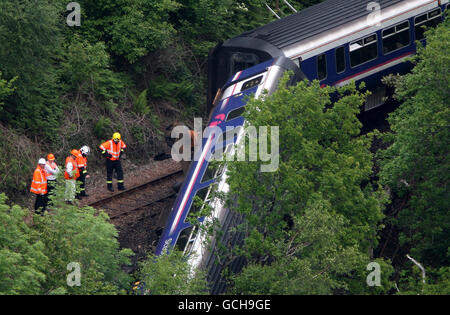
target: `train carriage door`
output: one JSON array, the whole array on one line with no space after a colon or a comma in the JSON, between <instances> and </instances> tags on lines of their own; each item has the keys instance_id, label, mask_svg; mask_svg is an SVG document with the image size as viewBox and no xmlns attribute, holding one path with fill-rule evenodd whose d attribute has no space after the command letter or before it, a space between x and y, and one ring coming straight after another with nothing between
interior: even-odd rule
<instances>
[{"instance_id":1,"label":"train carriage door","mask_svg":"<svg viewBox=\"0 0 450 315\"><path fill-rule=\"evenodd\" d=\"M317 72L318 80L321 81L327 78L327 65L326 54L324 53L318 56L317 57Z\"/></svg>"},{"instance_id":2,"label":"train carriage door","mask_svg":"<svg viewBox=\"0 0 450 315\"><path fill-rule=\"evenodd\" d=\"M335 49L335 57L336 69L336 73L339 74L345 71L346 67L345 54L345 48L346 47L342 46Z\"/></svg>"}]
</instances>

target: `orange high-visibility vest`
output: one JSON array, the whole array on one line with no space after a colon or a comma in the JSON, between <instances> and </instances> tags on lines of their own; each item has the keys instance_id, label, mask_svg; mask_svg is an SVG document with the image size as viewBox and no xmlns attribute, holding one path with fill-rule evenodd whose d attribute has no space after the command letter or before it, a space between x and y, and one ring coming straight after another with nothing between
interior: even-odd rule
<instances>
[{"instance_id":1,"label":"orange high-visibility vest","mask_svg":"<svg viewBox=\"0 0 450 315\"><path fill-rule=\"evenodd\" d=\"M80 153L76 158L77 167L80 168L86 168L87 166L87 158L85 157Z\"/></svg>"},{"instance_id":2,"label":"orange high-visibility vest","mask_svg":"<svg viewBox=\"0 0 450 315\"><path fill-rule=\"evenodd\" d=\"M68 156L66 159L66 164L65 162L66 168L64 175L65 179L77 179L80 175L78 167L75 159L72 158L72 156ZM67 171L67 167L70 162L72 165L72 171L74 171L75 172L73 177L70 176Z\"/></svg>"},{"instance_id":3,"label":"orange high-visibility vest","mask_svg":"<svg viewBox=\"0 0 450 315\"><path fill-rule=\"evenodd\" d=\"M34 172L30 191L35 194L47 194L47 183L46 172L38 166L37 167Z\"/></svg>"},{"instance_id":4,"label":"orange high-visibility vest","mask_svg":"<svg viewBox=\"0 0 450 315\"><path fill-rule=\"evenodd\" d=\"M121 152L121 150L127 147L125 143L121 140L116 144L113 140L109 140L109 141L104 142L100 147L101 150L106 151L113 156L112 157L108 159L113 160L118 160L120 156Z\"/></svg>"}]
</instances>

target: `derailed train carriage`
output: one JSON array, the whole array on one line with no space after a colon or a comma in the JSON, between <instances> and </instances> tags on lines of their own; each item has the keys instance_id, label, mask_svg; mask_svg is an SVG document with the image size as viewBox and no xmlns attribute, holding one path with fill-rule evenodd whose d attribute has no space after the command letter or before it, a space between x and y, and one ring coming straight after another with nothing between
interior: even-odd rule
<instances>
[{"instance_id":1,"label":"derailed train carriage","mask_svg":"<svg viewBox=\"0 0 450 315\"><path fill-rule=\"evenodd\" d=\"M216 263L217 257L210 247L204 245L204 237L197 228L186 221L189 213L194 214L201 210L193 203L195 195L213 207L211 218L199 218L200 223L215 217L221 223L223 233L219 242L238 244L242 241L242 236L236 233L229 233L230 228L239 223L239 216L230 212L219 200L211 200L212 183L216 183L219 191L228 192L225 170L218 170L209 162L216 150L233 153L233 144L238 143L243 131L230 139L222 136L230 126L236 127L244 125L243 113L247 97L253 95L258 98L265 89L270 94L276 90L279 79L287 69L295 73L291 80L290 85L302 79L319 80L322 85L340 86L354 80L357 84L363 80L373 93L364 106L366 111L382 105L385 89L379 79L390 73L403 74L410 70L412 65L404 60L416 52L415 40L424 41L424 26L434 26L442 21L449 0L380 0L377 6L369 0L328 0L297 13L243 34L216 46L209 56L208 104L212 110L209 126L215 126L214 131L203 136L201 153L198 160L193 161L173 207L156 251L157 255L173 247L183 251L193 266L207 271L212 295L224 292L225 284L221 276L222 266ZM229 266L231 270L238 271L244 263L241 257L231 262ZM374 11L367 10L375 7Z\"/></svg>"},{"instance_id":2,"label":"derailed train carriage","mask_svg":"<svg viewBox=\"0 0 450 315\"><path fill-rule=\"evenodd\" d=\"M415 40L424 41L424 26L431 27L442 21L445 10L448 6L448 0L328 0L230 39L216 46L210 54L208 63L208 104L211 108L217 89L222 88L229 76L242 70L278 56L285 56L297 64L309 80L318 79L323 85L340 86L354 80L358 85L362 80L373 93L364 105L366 111L382 105L385 88L379 80L384 76L391 73L405 74L413 65L404 60L416 52Z\"/></svg>"},{"instance_id":3,"label":"derailed train carriage","mask_svg":"<svg viewBox=\"0 0 450 315\"><path fill-rule=\"evenodd\" d=\"M224 243L238 244L243 238L239 235L226 232L241 221L239 215L232 213L218 200L211 200L212 185L216 183L218 192L227 192L226 169L217 169L217 165L212 162L214 156L218 158L221 153L234 154L235 146L240 140L244 133L242 128L244 121L243 114L248 96L260 97L264 90L269 95L276 90L279 80L285 71L291 70L294 74L288 84L293 84L306 78L300 70L289 58L279 57L264 62L253 67L238 72L228 79L216 101L216 106L202 140L201 152L191 165L185 180L179 192L165 229L159 242L156 252L157 256L173 247L183 252L187 257L191 256L189 261L194 267L208 270L208 281L211 285L211 293L215 294L223 291L225 284L221 279L222 266L216 263L217 258L214 251L209 250L215 246L205 246L205 235L199 232L198 227L187 222L188 214L194 214L202 209L193 202L196 196L206 203L211 203L213 211L211 217L198 219L203 223L207 220L217 219L224 232L220 240L212 240ZM239 258L230 264L231 270L239 270L243 263L243 259Z\"/></svg>"}]
</instances>

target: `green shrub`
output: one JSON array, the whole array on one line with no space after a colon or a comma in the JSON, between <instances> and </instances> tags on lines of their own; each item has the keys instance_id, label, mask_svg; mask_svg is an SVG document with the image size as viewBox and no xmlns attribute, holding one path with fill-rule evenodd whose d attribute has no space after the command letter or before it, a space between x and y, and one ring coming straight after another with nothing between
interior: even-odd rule
<instances>
[{"instance_id":1,"label":"green shrub","mask_svg":"<svg viewBox=\"0 0 450 315\"><path fill-rule=\"evenodd\" d=\"M94 132L95 136L99 139L105 139L109 138L111 132L113 132L111 125L112 123L110 118L105 117L101 116L97 122L94 127Z\"/></svg>"}]
</instances>

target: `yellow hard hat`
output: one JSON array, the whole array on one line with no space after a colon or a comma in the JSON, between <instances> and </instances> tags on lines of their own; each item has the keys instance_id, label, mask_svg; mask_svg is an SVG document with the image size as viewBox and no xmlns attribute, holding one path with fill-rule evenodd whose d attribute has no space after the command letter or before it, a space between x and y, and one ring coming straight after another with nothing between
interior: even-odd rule
<instances>
[{"instance_id":1,"label":"yellow hard hat","mask_svg":"<svg viewBox=\"0 0 450 315\"><path fill-rule=\"evenodd\" d=\"M117 132L113 134L113 140L116 139L120 140L121 138L121 137L120 133Z\"/></svg>"}]
</instances>

